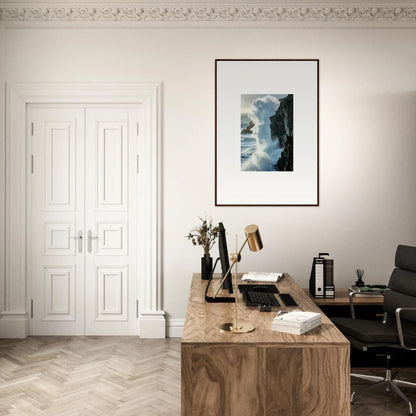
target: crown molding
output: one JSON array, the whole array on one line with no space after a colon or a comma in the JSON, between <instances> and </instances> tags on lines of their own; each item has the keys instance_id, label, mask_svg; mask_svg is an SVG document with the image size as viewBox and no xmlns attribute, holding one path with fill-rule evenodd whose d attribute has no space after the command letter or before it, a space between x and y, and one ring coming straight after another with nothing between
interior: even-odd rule
<instances>
[{"instance_id":1,"label":"crown molding","mask_svg":"<svg viewBox=\"0 0 416 416\"><path fill-rule=\"evenodd\" d=\"M125 22L140 22L144 21L163 22L228 22L232 21L241 22L257 21L270 22L276 21L299 22L416 22L416 6L382 5L357 6L345 5L237 5L117 5L94 5L84 4L62 5L47 4L17 5L0 5L0 21L29 22L68 22L72 21L83 22L99 21L106 22L120 21Z\"/></svg>"}]
</instances>

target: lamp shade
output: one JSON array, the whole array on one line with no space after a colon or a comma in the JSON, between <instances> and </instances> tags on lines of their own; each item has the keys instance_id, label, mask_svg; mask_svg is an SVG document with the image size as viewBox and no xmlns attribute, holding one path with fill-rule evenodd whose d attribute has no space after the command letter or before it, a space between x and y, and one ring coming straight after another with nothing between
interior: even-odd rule
<instances>
[{"instance_id":1,"label":"lamp shade","mask_svg":"<svg viewBox=\"0 0 416 416\"><path fill-rule=\"evenodd\" d=\"M263 247L263 245L260 233L257 225L252 224L245 227L245 233L248 240L248 244L251 251L260 251Z\"/></svg>"}]
</instances>

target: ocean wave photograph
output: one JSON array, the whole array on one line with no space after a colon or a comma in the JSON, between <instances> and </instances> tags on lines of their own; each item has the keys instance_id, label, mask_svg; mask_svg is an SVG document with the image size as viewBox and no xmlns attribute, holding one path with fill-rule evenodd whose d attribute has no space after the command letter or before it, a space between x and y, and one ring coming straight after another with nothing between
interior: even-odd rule
<instances>
[{"instance_id":1,"label":"ocean wave photograph","mask_svg":"<svg viewBox=\"0 0 416 416\"><path fill-rule=\"evenodd\" d=\"M241 94L241 123L240 127L241 143L241 171L293 171L293 94Z\"/></svg>"}]
</instances>

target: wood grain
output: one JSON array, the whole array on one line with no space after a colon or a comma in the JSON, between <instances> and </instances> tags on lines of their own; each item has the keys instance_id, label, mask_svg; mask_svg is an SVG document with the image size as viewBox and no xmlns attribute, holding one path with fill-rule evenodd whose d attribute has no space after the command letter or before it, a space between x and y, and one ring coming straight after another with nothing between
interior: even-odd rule
<instances>
[{"instance_id":1,"label":"wood grain","mask_svg":"<svg viewBox=\"0 0 416 416\"><path fill-rule=\"evenodd\" d=\"M303 357L301 348L290 348L285 349L275 348L267 348L266 352L265 373L267 374L266 395L266 403L267 415L300 415L301 411L299 397L302 392L302 363ZM275 369L274 371L267 371L267 367ZM290 381L288 384L288 377Z\"/></svg>"},{"instance_id":2,"label":"wood grain","mask_svg":"<svg viewBox=\"0 0 416 416\"><path fill-rule=\"evenodd\" d=\"M271 324L274 317L279 310L289 310L298 309L323 313L313 301L304 292L288 274L276 285L280 293L290 293L300 306L288 308L283 306L274 309L273 313L259 313L255 307L246 307L243 303L242 296L238 292L238 316L241 321L250 322L255 328L255 332L239 335L228 334L219 332L218 328L221 323L232 322L234 314L234 303L205 303L204 294L207 280L201 280L199 274L194 274L192 282L182 339L182 343L227 343L231 342L246 343L273 343L286 345L293 343L317 345L315 344L349 345L348 341L326 316L322 314L322 325L301 336L278 332L271 330ZM212 285L215 289L219 282L215 280ZM220 292L220 297L228 294ZM282 301L277 297L282 306Z\"/></svg>"},{"instance_id":3,"label":"wood grain","mask_svg":"<svg viewBox=\"0 0 416 416\"><path fill-rule=\"evenodd\" d=\"M273 317L278 310L295 308L276 308L274 313L259 313L256 308L246 308L239 293L239 317L257 328L251 333L239 335L221 333L218 329L221 323L232 321L234 304L220 304L206 303L204 299L205 284L196 273L193 277L181 347L182 353L182 416L220 416L245 415L326 416L350 414L349 393L349 343L327 317L322 314L322 325L302 336L272 331L271 324ZM321 312L316 305L293 280L288 274L276 285L281 293L291 293L299 305L298 309Z\"/></svg>"},{"instance_id":4,"label":"wood grain","mask_svg":"<svg viewBox=\"0 0 416 416\"><path fill-rule=\"evenodd\" d=\"M302 414L311 416L348 414L343 406L350 401L350 389L349 348L334 348L318 349L306 348L302 350L303 358L302 362L303 386L302 397L307 397L302 408ZM337 377L336 381L333 377Z\"/></svg>"}]
</instances>

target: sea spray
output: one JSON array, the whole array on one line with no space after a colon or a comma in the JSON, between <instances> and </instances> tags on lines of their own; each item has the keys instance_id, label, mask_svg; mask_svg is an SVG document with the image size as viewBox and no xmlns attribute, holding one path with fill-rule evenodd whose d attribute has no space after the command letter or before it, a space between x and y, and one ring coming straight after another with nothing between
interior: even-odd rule
<instances>
[{"instance_id":1,"label":"sea spray","mask_svg":"<svg viewBox=\"0 0 416 416\"><path fill-rule=\"evenodd\" d=\"M280 146L278 140L272 140L270 128L270 117L274 115L280 104L279 99L272 95L265 95L265 96L257 98L252 102L251 113L247 114L249 118L254 124L252 135L246 135L241 137L242 141L242 151L244 140L251 139L251 144L252 151L249 157L246 151L241 160L241 169L244 171L275 171L274 167L283 149Z\"/></svg>"}]
</instances>

